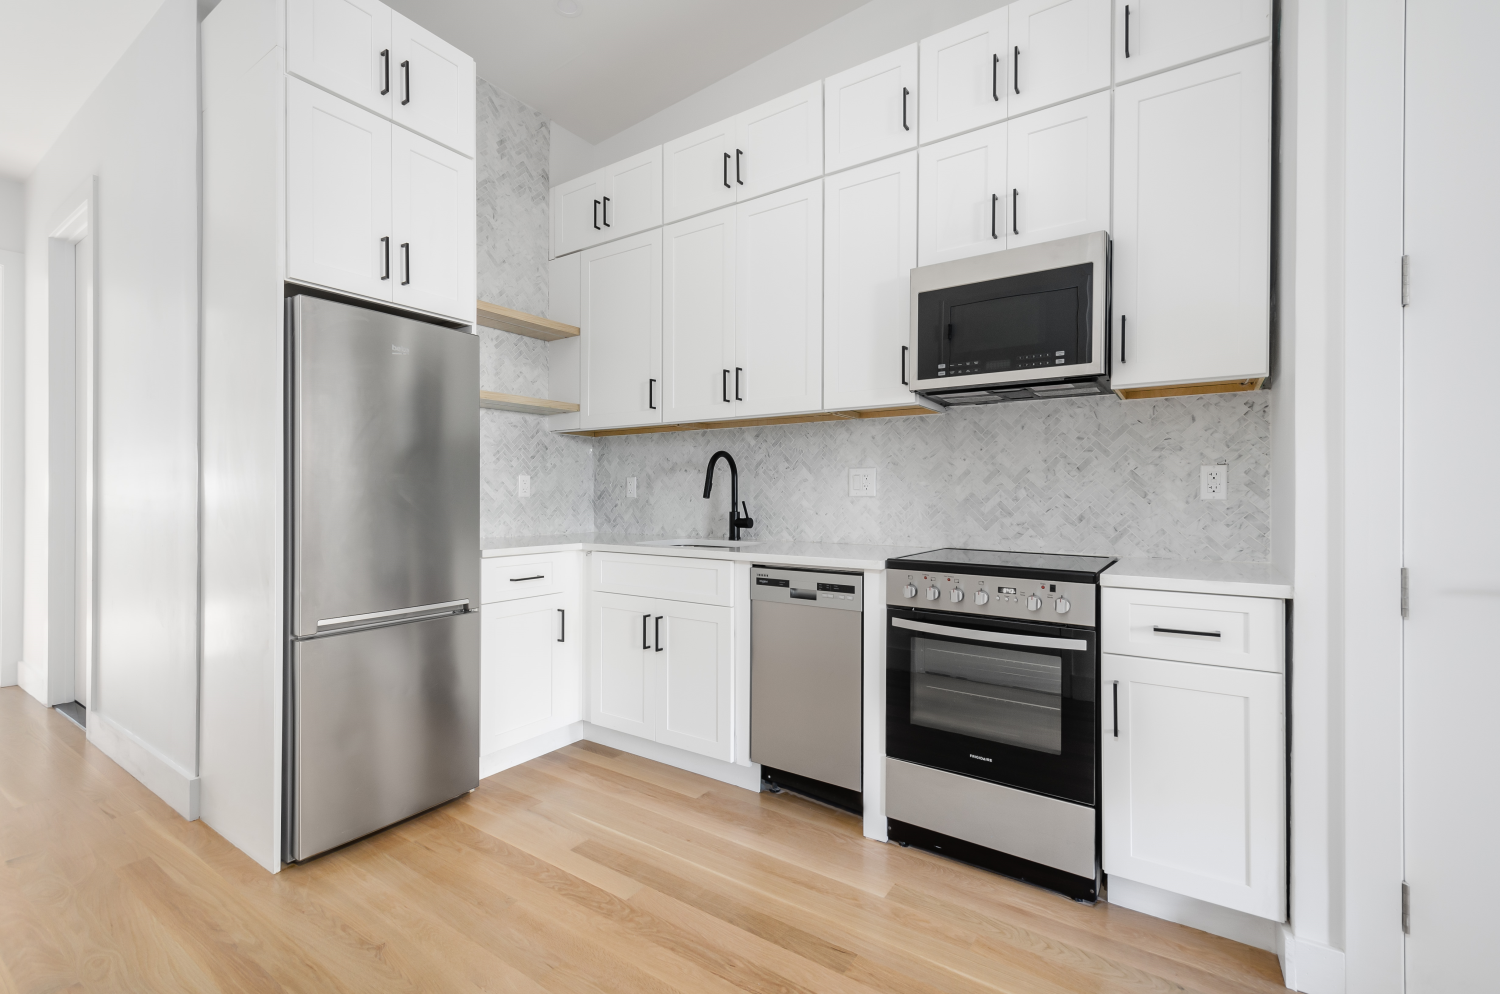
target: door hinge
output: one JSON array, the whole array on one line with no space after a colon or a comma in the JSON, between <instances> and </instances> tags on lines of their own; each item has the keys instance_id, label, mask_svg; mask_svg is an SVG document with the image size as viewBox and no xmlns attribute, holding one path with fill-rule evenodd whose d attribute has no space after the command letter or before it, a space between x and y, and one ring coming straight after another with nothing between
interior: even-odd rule
<instances>
[{"instance_id":1,"label":"door hinge","mask_svg":"<svg viewBox=\"0 0 1500 994\"><path fill-rule=\"evenodd\" d=\"M1409 886L1404 880L1401 886L1401 926L1403 934L1410 935L1410 899Z\"/></svg>"},{"instance_id":2,"label":"door hinge","mask_svg":"<svg viewBox=\"0 0 1500 994\"><path fill-rule=\"evenodd\" d=\"M1410 259L1409 255L1403 255L1401 259L1401 306L1405 307L1409 305L1410 301Z\"/></svg>"},{"instance_id":3,"label":"door hinge","mask_svg":"<svg viewBox=\"0 0 1500 994\"><path fill-rule=\"evenodd\" d=\"M1409 617L1409 573L1407 567L1402 567L1400 571L1400 609L1401 617L1404 619Z\"/></svg>"}]
</instances>

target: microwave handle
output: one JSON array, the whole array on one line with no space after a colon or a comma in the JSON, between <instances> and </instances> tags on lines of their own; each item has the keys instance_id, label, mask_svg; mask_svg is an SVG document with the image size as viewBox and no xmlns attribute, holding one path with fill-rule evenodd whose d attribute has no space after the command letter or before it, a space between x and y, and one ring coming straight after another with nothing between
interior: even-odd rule
<instances>
[{"instance_id":1,"label":"microwave handle","mask_svg":"<svg viewBox=\"0 0 1500 994\"><path fill-rule=\"evenodd\" d=\"M1080 651L1087 650L1088 642L1082 639L1071 639L993 632L983 630L940 625L898 617L891 620L893 626L923 633L1001 644L1006 644Z\"/></svg>"}]
</instances>

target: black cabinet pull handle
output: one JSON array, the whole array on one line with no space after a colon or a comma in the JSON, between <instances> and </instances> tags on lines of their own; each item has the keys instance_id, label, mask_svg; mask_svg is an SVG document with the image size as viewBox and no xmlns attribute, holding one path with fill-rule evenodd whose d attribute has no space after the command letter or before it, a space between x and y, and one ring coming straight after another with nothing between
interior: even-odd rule
<instances>
[{"instance_id":1,"label":"black cabinet pull handle","mask_svg":"<svg viewBox=\"0 0 1500 994\"><path fill-rule=\"evenodd\" d=\"M560 643L566 642L566 622L565 609L558 608L560 631L559 638L556 640Z\"/></svg>"},{"instance_id":2,"label":"black cabinet pull handle","mask_svg":"<svg viewBox=\"0 0 1500 994\"><path fill-rule=\"evenodd\" d=\"M660 623L664 616L655 616L655 628L654 632L655 644L654 651L659 652L663 651L660 636Z\"/></svg>"},{"instance_id":3,"label":"black cabinet pull handle","mask_svg":"<svg viewBox=\"0 0 1500 994\"><path fill-rule=\"evenodd\" d=\"M1119 738L1118 717L1118 695L1119 681L1113 681L1113 736Z\"/></svg>"},{"instance_id":4,"label":"black cabinet pull handle","mask_svg":"<svg viewBox=\"0 0 1500 994\"><path fill-rule=\"evenodd\" d=\"M1217 638L1222 638L1222 633L1218 631L1203 631L1178 629L1153 626L1152 629L1153 633L1184 635Z\"/></svg>"},{"instance_id":5,"label":"black cabinet pull handle","mask_svg":"<svg viewBox=\"0 0 1500 994\"><path fill-rule=\"evenodd\" d=\"M736 183L740 185L744 185L741 176L741 158L743 154L742 150L736 148L735 157L735 163Z\"/></svg>"},{"instance_id":6,"label":"black cabinet pull handle","mask_svg":"<svg viewBox=\"0 0 1500 994\"><path fill-rule=\"evenodd\" d=\"M722 398L725 403L730 403L731 399L729 395L729 381L730 369L724 369L722 375L721 381L722 389Z\"/></svg>"},{"instance_id":7,"label":"black cabinet pull handle","mask_svg":"<svg viewBox=\"0 0 1500 994\"><path fill-rule=\"evenodd\" d=\"M603 223L606 228L611 226L609 218L609 208L610 198L607 196L603 196L602 201L603 206L602 215Z\"/></svg>"},{"instance_id":8,"label":"black cabinet pull handle","mask_svg":"<svg viewBox=\"0 0 1500 994\"><path fill-rule=\"evenodd\" d=\"M656 405L654 395L654 390L656 379L653 378L648 381L648 407L652 410L656 410Z\"/></svg>"},{"instance_id":9,"label":"black cabinet pull handle","mask_svg":"<svg viewBox=\"0 0 1500 994\"><path fill-rule=\"evenodd\" d=\"M902 128L907 131L911 130L908 123L908 105L910 92L908 88L903 87Z\"/></svg>"},{"instance_id":10,"label":"black cabinet pull handle","mask_svg":"<svg viewBox=\"0 0 1500 994\"><path fill-rule=\"evenodd\" d=\"M1017 206L1018 190L1013 187L1012 209L1013 234L1019 235L1018 225Z\"/></svg>"},{"instance_id":11,"label":"black cabinet pull handle","mask_svg":"<svg viewBox=\"0 0 1500 994\"><path fill-rule=\"evenodd\" d=\"M730 155L727 151L723 153L723 184L726 189L733 189L728 179L728 171Z\"/></svg>"},{"instance_id":12,"label":"black cabinet pull handle","mask_svg":"<svg viewBox=\"0 0 1500 994\"><path fill-rule=\"evenodd\" d=\"M992 194L992 239L998 239L998 235L997 222L996 218L997 214L998 194Z\"/></svg>"},{"instance_id":13,"label":"black cabinet pull handle","mask_svg":"<svg viewBox=\"0 0 1500 994\"><path fill-rule=\"evenodd\" d=\"M514 577L509 579L509 582L520 582L543 579L546 577L542 574L523 577Z\"/></svg>"},{"instance_id":14,"label":"black cabinet pull handle","mask_svg":"<svg viewBox=\"0 0 1500 994\"><path fill-rule=\"evenodd\" d=\"M389 49L383 49L380 54L383 61L383 88L379 91L381 95L387 95L390 91L390 53Z\"/></svg>"},{"instance_id":15,"label":"black cabinet pull handle","mask_svg":"<svg viewBox=\"0 0 1500 994\"><path fill-rule=\"evenodd\" d=\"M649 638L649 626L652 615L648 613L643 616L642 639L642 650L650 649Z\"/></svg>"},{"instance_id":16,"label":"black cabinet pull handle","mask_svg":"<svg viewBox=\"0 0 1500 994\"><path fill-rule=\"evenodd\" d=\"M1019 85L1019 46L1013 48L1013 82L1014 92L1018 95L1020 94Z\"/></svg>"},{"instance_id":17,"label":"black cabinet pull handle","mask_svg":"<svg viewBox=\"0 0 1500 994\"><path fill-rule=\"evenodd\" d=\"M993 54L992 77L992 94L994 101L998 102L1000 99L998 92L998 79L999 59L998 54Z\"/></svg>"},{"instance_id":18,"label":"black cabinet pull handle","mask_svg":"<svg viewBox=\"0 0 1500 994\"><path fill-rule=\"evenodd\" d=\"M909 346L902 346L901 365L901 383L904 385L909 385L908 360Z\"/></svg>"},{"instance_id":19,"label":"black cabinet pull handle","mask_svg":"<svg viewBox=\"0 0 1500 994\"><path fill-rule=\"evenodd\" d=\"M1130 58L1130 22L1131 12L1130 7L1127 3L1124 8L1124 58Z\"/></svg>"},{"instance_id":20,"label":"black cabinet pull handle","mask_svg":"<svg viewBox=\"0 0 1500 994\"><path fill-rule=\"evenodd\" d=\"M380 240L383 247L383 267L382 274L380 278L382 281L390 279L390 236L382 236Z\"/></svg>"},{"instance_id":21,"label":"black cabinet pull handle","mask_svg":"<svg viewBox=\"0 0 1500 994\"><path fill-rule=\"evenodd\" d=\"M1127 316L1122 314L1121 325L1120 361L1123 364L1127 362L1126 355L1126 344Z\"/></svg>"},{"instance_id":22,"label":"black cabinet pull handle","mask_svg":"<svg viewBox=\"0 0 1500 994\"><path fill-rule=\"evenodd\" d=\"M738 402L743 400L741 393L741 379L743 367L736 367L734 380L735 382L735 398Z\"/></svg>"},{"instance_id":23,"label":"black cabinet pull handle","mask_svg":"<svg viewBox=\"0 0 1500 994\"><path fill-rule=\"evenodd\" d=\"M404 60L401 64L404 80L404 97L401 102L404 105L409 104L411 97L410 74L410 60Z\"/></svg>"},{"instance_id":24,"label":"black cabinet pull handle","mask_svg":"<svg viewBox=\"0 0 1500 994\"><path fill-rule=\"evenodd\" d=\"M601 230L600 219L600 200L596 199L593 202L593 226L595 230Z\"/></svg>"},{"instance_id":25,"label":"black cabinet pull handle","mask_svg":"<svg viewBox=\"0 0 1500 994\"><path fill-rule=\"evenodd\" d=\"M400 246L403 254L404 278L401 285L409 285L411 272L410 259L410 242L404 242Z\"/></svg>"}]
</instances>

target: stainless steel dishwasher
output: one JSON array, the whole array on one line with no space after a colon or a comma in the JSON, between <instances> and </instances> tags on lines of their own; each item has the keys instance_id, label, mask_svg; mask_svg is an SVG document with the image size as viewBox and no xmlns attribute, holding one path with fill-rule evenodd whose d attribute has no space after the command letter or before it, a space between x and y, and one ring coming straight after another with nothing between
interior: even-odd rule
<instances>
[{"instance_id":1,"label":"stainless steel dishwasher","mask_svg":"<svg viewBox=\"0 0 1500 994\"><path fill-rule=\"evenodd\" d=\"M775 789L785 788L857 813L862 810L862 575L755 566L751 569L751 760L762 765L762 777Z\"/></svg>"}]
</instances>

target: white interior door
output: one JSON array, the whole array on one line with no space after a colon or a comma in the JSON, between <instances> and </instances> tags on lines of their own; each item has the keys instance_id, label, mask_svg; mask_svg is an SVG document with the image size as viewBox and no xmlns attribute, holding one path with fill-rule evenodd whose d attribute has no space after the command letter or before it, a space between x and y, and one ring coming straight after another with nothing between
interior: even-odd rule
<instances>
[{"instance_id":1,"label":"white interior door","mask_svg":"<svg viewBox=\"0 0 1500 994\"><path fill-rule=\"evenodd\" d=\"M648 739L656 739L658 689L653 678L654 621L657 604L649 599L602 592L591 593L588 610L589 622L587 643L590 662L591 685L589 719L593 723Z\"/></svg>"},{"instance_id":2,"label":"white interior door","mask_svg":"<svg viewBox=\"0 0 1500 994\"><path fill-rule=\"evenodd\" d=\"M737 189L732 172L738 119L730 118L667 143L663 147L663 221L667 223L735 203Z\"/></svg>"},{"instance_id":3,"label":"white interior door","mask_svg":"<svg viewBox=\"0 0 1500 994\"><path fill-rule=\"evenodd\" d=\"M918 46L913 44L824 80L825 120L825 168L830 173L915 147L918 139Z\"/></svg>"},{"instance_id":4,"label":"white interior door","mask_svg":"<svg viewBox=\"0 0 1500 994\"><path fill-rule=\"evenodd\" d=\"M1007 247L1015 247L1097 231L1110 230L1110 93L1099 93L1014 119L1007 124L1008 183L1011 187Z\"/></svg>"},{"instance_id":5,"label":"white interior door","mask_svg":"<svg viewBox=\"0 0 1500 994\"><path fill-rule=\"evenodd\" d=\"M712 420L734 416L736 406L733 391L735 320L735 208L729 207L667 226L663 233L663 299L662 318L664 419L668 422Z\"/></svg>"},{"instance_id":6,"label":"white interior door","mask_svg":"<svg viewBox=\"0 0 1500 994\"><path fill-rule=\"evenodd\" d=\"M379 0L289 0L287 7L287 71L387 117L391 113L393 69L391 45L392 11Z\"/></svg>"},{"instance_id":7,"label":"white interior door","mask_svg":"<svg viewBox=\"0 0 1500 994\"><path fill-rule=\"evenodd\" d=\"M1269 37L1271 25L1271 0L1115 0L1115 82L1126 81Z\"/></svg>"},{"instance_id":8,"label":"white interior door","mask_svg":"<svg viewBox=\"0 0 1500 994\"><path fill-rule=\"evenodd\" d=\"M654 230L584 251L581 266L581 423L584 428L625 427L662 421L661 347L662 229Z\"/></svg>"},{"instance_id":9,"label":"white interior door","mask_svg":"<svg viewBox=\"0 0 1500 994\"><path fill-rule=\"evenodd\" d=\"M1011 64L1008 36L1008 12L1005 6L920 41L920 130L922 143L929 142L1001 120L1006 116L1010 88L1006 85Z\"/></svg>"},{"instance_id":10,"label":"white interior door","mask_svg":"<svg viewBox=\"0 0 1500 994\"><path fill-rule=\"evenodd\" d=\"M474 165L471 159L399 127L392 130L392 227L394 244L392 300L396 303L472 321L476 279L474 250L476 217Z\"/></svg>"},{"instance_id":11,"label":"white interior door","mask_svg":"<svg viewBox=\"0 0 1500 994\"><path fill-rule=\"evenodd\" d=\"M825 226L824 305L824 404L830 409L892 406L912 403L909 381L909 275L917 256L917 154L915 150L827 177L824 181Z\"/></svg>"},{"instance_id":12,"label":"white interior door","mask_svg":"<svg viewBox=\"0 0 1500 994\"><path fill-rule=\"evenodd\" d=\"M662 224L662 147L658 146L599 170L604 178L603 200L601 214L603 237L607 239L626 236Z\"/></svg>"},{"instance_id":13,"label":"white interior door","mask_svg":"<svg viewBox=\"0 0 1500 994\"><path fill-rule=\"evenodd\" d=\"M1270 89L1270 45L1262 44L1164 73L1115 89L1113 274L1114 318L1112 386L1122 388L1235 380L1266 376L1269 370Z\"/></svg>"},{"instance_id":14,"label":"white interior door","mask_svg":"<svg viewBox=\"0 0 1500 994\"><path fill-rule=\"evenodd\" d=\"M737 200L742 201L813 179L823 173L823 91L821 80L738 115L736 129L736 144L732 171Z\"/></svg>"},{"instance_id":15,"label":"white interior door","mask_svg":"<svg viewBox=\"0 0 1500 994\"><path fill-rule=\"evenodd\" d=\"M734 380L737 413L743 417L818 411L822 404L822 182L815 181L738 205L736 219L736 366Z\"/></svg>"},{"instance_id":16,"label":"white interior door","mask_svg":"<svg viewBox=\"0 0 1500 994\"><path fill-rule=\"evenodd\" d=\"M653 661L656 681L656 739L663 743L725 761L733 760L732 711L732 610L724 607L662 601L652 619Z\"/></svg>"},{"instance_id":17,"label":"white interior door","mask_svg":"<svg viewBox=\"0 0 1500 994\"><path fill-rule=\"evenodd\" d=\"M1009 114L1015 116L1110 86L1110 41L1111 19L1110 0L1018 0L1007 7L1009 14L1009 39L1012 61L1010 77Z\"/></svg>"},{"instance_id":18,"label":"white interior door","mask_svg":"<svg viewBox=\"0 0 1500 994\"><path fill-rule=\"evenodd\" d=\"M1495 701L1500 699L1500 650L1491 632L1500 609L1495 563L1500 560L1500 531L1493 514L1500 469L1494 442L1496 415L1491 391L1479 383L1500 358L1490 291L1500 256L1493 234L1500 219L1493 164L1500 156L1500 121L1493 109L1493 40L1500 31L1500 8L1492 4L1415 4L1406 7L1405 249L1411 260L1411 295L1404 313L1404 562L1409 573L1409 612L1404 632L1405 872L1410 891L1410 933L1406 939L1406 989L1413 994L1486 990L1495 986L1492 945L1500 919L1492 896L1500 886L1500 870L1492 857L1500 804L1494 785Z\"/></svg>"},{"instance_id":19,"label":"white interior door","mask_svg":"<svg viewBox=\"0 0 1500 994\"><path fill-rule=\"evenodd\" d=\"M472 58L397 12L391 12L392 93L391 114L397 123L470 157L475 154L476 98L475 64Z\"/></svg>"},{"instance_id":20,"label":"white interior door","mask_svg":"<svg viewBox=\"0 0 1500 994\"><path fill-rule=\"evenodd\" d=\"M292 278L382 300L391 300L396 247L391 238L391 157L392 125L376 115L294 78L287 83L288 141L287 155L288 275Z\"/></svg>"},{"instance_id":21,"label":"white interior door","mask_svg":"<svg viewBox=\"0 0 1500 994\"><path fill-rule=\"evenodd\" d=\"M1011 191L1006 182L1007 156L1007 125L1001 124L922 148L919 153L919 182L921 210L919 214L918 263L924 266L1005 249Z\"/></svg>"}]
</instances>

